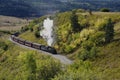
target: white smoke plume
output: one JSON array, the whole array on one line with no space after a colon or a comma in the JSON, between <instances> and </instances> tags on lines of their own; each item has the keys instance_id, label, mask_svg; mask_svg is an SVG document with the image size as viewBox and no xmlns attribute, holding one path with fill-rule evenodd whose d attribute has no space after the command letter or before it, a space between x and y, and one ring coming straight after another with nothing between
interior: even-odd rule
<instances>
[{"instance_id":1,"label":"white smoke plume","mask_svg":"<svg viewBox=\"0 0 120 80\"><path fill-rule=\"evenodd\" d=\"M40 30L40 35L46 40L48 45L51 46L52 45L54 40L53 37L53 20L50 20L50 18L46 18L48 19L45 19L43 23L43 28L44 28L41 32Z\"/></svg>"}]
</instances>

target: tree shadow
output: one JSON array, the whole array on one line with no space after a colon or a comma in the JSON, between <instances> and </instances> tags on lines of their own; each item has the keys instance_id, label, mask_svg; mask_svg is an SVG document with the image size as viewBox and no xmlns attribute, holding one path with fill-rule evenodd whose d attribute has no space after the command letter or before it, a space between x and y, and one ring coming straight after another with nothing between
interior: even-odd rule
<instances>
[{"instance_id":1,"label":"tree shadow","mask_svg":"<svg viewBox=\"0 0 120 80\"><path fill-rule=\"evenodd\" d=\"M120 41L120 38L116 38L118 39L114 39L112 42Z\"/></svg>"}]
</instances>

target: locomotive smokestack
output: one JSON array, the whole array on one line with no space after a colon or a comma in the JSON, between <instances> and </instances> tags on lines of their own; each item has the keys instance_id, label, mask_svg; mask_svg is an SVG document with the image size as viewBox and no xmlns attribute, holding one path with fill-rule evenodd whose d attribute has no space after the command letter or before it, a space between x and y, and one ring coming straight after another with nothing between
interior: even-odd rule
<instances>
[{"instance_id":1,"label":"locomotive smokestack","mask_svg":"<svg viewBox=\"0 0 120 80\"><path fill-rule=\"evenodd\" d=\"M41 36L46 40L48 45L51 46L52 45L54 40L53 37L53 20L52 20L49 18L48 18L44 20L43 24L43 28L44 28L40 33Z\"/></svg>"}]
</instances>

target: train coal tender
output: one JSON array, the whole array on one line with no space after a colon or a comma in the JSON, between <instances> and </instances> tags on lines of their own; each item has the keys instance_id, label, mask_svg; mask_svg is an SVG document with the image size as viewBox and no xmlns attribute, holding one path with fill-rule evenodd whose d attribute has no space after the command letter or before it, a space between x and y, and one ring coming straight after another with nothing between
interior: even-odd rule
<instances>
[{"instance_id":1,"label":"train coal tender","mask_svg":"<svg viewBox=\"0 0 120 80\"><path fill-rule=\"evenodd\" d=\"M14 33L16 34L12 34L11 37L12 40L22 45L23 45L33 48L47 52L54 54L57 54L57 52L55 48L48 46L43 45L36 43L31 42L20 38L18 37L18 33Z\"/></svg>"}]
</instances>

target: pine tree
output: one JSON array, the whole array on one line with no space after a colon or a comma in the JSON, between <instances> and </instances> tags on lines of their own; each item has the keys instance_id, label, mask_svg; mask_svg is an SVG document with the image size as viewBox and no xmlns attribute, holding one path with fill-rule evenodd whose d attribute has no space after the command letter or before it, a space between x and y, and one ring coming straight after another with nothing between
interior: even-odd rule
<instances>
[{"instance_id":1,"label":"pine tree","mask_svg":"<svg viewBox=\"0 0 120 80\"><path fill-rule=\"evenodd\" d=\"M71 20L71 24L73 32L77 32L81 30L81 28L78 22L78 16L76 15L76 11L74 10L72 11Z\"/></svg>"},{"instance_id":2,"label":"pine tree","mask_svg":"<svg viewBox=\"0 0 120 80\"><path fill-rule=\"evenodd\" d=\"M109 18L107 21L107 23L105 29L105 42L108 43L112 41L114 37L114 26L111 19Z\"/></svg>"}]
</instances>

